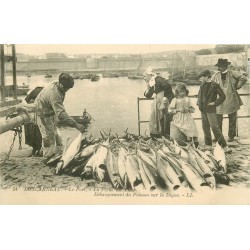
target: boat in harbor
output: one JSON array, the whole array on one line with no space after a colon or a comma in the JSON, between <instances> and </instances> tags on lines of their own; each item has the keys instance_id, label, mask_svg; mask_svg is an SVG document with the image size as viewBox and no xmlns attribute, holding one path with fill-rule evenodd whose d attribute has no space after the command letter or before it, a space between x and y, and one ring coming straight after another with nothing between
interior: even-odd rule
<instances>
[{"instance_id":1,"label":"boat in harbor","mask_svg":"<svg viewBox=\"0 0 250 250\"><path fill-rule=\"evenodd\" d=\"M115 73L111 73L105 72L102 74L103 78L115 78L119 77L119 74Z\"/></svg>"},{"instance_id":2,"label":"boat in harbor","mask_svg":"<svg viewBox=\"0 0 250 250\"><path fill-rule=\"evenodd\" d=\"M94 75L90 74L81 74L79 78L80 80L85 79L92 79L90 78Z\"/></svg>"},{"instance_id":3,"label":"boat in harbor","mask_svg":"<svg viewBox=\"0 0 250 250\"><path fill-rule=\"evenodd\" d=\"M48 73L43 77L48 78L52 78L52 75Z\"/></svg>"},{"instance_id":4,"label":"boat in harbor","mask_svg":"<svg viewBox=\"0 0 250 250\"><path fill-rule=\"evenodd\" d=\"M131 79L144 79L144 76L139 74L135 74L137 75L129 75L128 78Z\"/></svg>"},{"instance_id":5,"label":"boat in harbor","mask_svg":"<svg viewBox=\"0 0 250 250\"><path fill-rule=\"evenodd\" d=\"M91 75L93 76L89 79L92 81L98 81L100 78L100 76L96 75Z\"/></svg>"},{"instance_id":6,"label":"boat in harbor","mask_svg":"<svg viewBox=\"0 0 250 250\"><path fill-rule=\"evenodd\" d=\"M139 79L144 79L144 78L143 74L140 73L140 69L143 61L142 59L142 55L141 58L141 59L137 69L137 72L134 74L128 75L128 79L136 80Z\"/></svg>"},{"instance_id":7,"label":"boat in harbor","mask_svg":"<svg viewBox=\"0 0 250 250\"><path fill-rule=\"evenodd\" d=\"M29 86L30 85L23 85L21 86L17 86L17 95L26 95L30 89Z\"/></svg>"},{"instance_id":8,"label":"boat in harbor","mask_svg":"<svg viewBox=\"0 0 250 250\"><path fill-rule=\"evenodd\" d=\"M17 96L21 96L26 95L29 91L30 90L29 85L17 85ZM6 90L6 97L12 97L14 96L14 92L13 88Z\"/></svg>"}]
</instances>

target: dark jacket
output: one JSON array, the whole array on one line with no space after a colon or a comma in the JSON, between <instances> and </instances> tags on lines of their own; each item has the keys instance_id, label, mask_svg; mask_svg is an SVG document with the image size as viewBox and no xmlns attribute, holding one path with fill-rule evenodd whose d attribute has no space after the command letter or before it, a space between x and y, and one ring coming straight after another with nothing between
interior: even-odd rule
<instances>
[{"instance_id":1,"label":"dark jacket","mask_svg":"<svg viewBox=\"0 0 250 250\"><path fill-rule=\"evenodd\" d=\"M160 76L157 76L155 79L155 85L150 88L149 91L145 92L145 94L144 94L146 98L151 98L155 92L155 94L157 94L163 91L164 91L164 97L168 97L167 98L169 102L170 103L174 97L174 92L173 94L172 88L169 82L164 78Z\"/></svg>"},{"instance_id":2,"label":"dark jacket","mask_svg":"<svg viewBox=\"0 0 250 250\"><path fill-rule=\"evenodd\" d=\"M201 112L210 113L216 113L216 107L220 105L226 98L226 97L223 91L219 85L213 81L209 83L211 85L206 87L207 83L202 83L199 90L197 104L198 105ZM208 106L208 104L212 102L216 103L214 104L216 105ZM216 97L219 96L219 98Z\"/></svg>"}]
</instances>

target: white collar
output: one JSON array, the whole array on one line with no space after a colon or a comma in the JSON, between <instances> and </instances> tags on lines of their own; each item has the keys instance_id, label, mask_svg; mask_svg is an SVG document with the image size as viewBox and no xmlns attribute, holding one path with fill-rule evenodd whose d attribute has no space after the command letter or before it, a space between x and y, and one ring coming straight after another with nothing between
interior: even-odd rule
<instances>
[{"instance_id":1,"label":"white collar","mask_svg":"<svg viewBox=\"0 0 250 250\"><path fill-rule=\"evenodd\" d=\"M155 80L156 76L154 74L149 81L150 88L151 87L155 85Z\"/></svg>"}]
</instances>

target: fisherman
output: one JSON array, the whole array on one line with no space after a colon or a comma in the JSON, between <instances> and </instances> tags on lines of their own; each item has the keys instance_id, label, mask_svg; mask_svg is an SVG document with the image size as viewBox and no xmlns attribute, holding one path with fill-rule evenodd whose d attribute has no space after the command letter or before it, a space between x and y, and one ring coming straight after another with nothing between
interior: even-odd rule
<instances>
[{"instance_id":1,"label":"fisherman","mask_svg":"<svg viewBox=\"0 0 250 250\"><path fill-rule=\"evenodd\" d=\"M219 126L222 132L223 115L228 114L229 121L228 142L233 142L236 135L236 128L237 112L240 108L243 103L237 91L247 82L247 78L244 74L234 71L228 70L228 65L232 64L227 60L229 59L224 59L220 58L215 66L219 67L218 68L218 72L215 73L212 78L213 81L219 84L226 96L226 100L216 108L217 117ZM215 139L214 141L216 141L216 137Z\"/></svg>"},{"instance_id":2,"label":"fisherman","mask_svg":"<svg viewBox=\"0 0 250 250\"><path fill-rule=\"evenodd\" d=\"M174 94L171 86L168 81L162 77L157 75L150 66L144 73L144 79L146 83L146 90L144 94L145 98L151 98L155 94L154 100L152 105L150 118L149 123L150 136L158 138L162 136L170 136L170 123L172 120L172 114L168 114L168 108L169 104L172 100L174 98Z\"/></svg>"},{"instance_id":3,"label":"fisherman","mask_svg":"<svg viewBox=\"0 0 250 250\"><path fill-rule=\"evenodd\" d=\"M197 104L201 113L202 122L202 126L204 134L204 138L206 146L208 151L212 149L212 140L210 128L212 129L214 135L216 140L221 146L224 149L225 153L230 153L233 151L228 147L217 121L216 111L216 107L222 104L226 98L224 93L220 86L211 80L212 76L210 70L204 70L199 74L199 78L201 78L202 83L199 90ZM216 97L219 96L219 98Z\"/></svg>"},{"instance_id":4,"label":"fisherman","mask_svg":"<svg viewBox=\"0 0 250 250\"><path fill-rule=\"evenodd\" d=\"M59 74L59 82L55 82L44 88L41 91L36 98L34 103L37 114L37 123L42 136L43 151L44 163L46 164L47 161L56 154L56 146L62 146L62 140L58 129L56 126L56 121L57 119L62 123L68 126L73 127L80 131L81 133L85 132L85 127L81 124L78 123L66 113L63 103L65 95L68 90L74 86L74 81L73 77L65 73Z\"/></svg>"}]
</instances>

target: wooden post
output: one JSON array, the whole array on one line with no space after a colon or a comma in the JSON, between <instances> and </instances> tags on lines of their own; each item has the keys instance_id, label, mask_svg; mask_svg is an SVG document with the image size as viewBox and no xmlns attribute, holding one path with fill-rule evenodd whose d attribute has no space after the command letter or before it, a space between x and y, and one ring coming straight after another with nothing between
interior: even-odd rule
<instances>
[{"instance_id":1,"label":"wooden post","mask_svg":"<svg viewBox=\"0 0 250 250\"><path fill-rule=\"evenodd\" d=\"M0 44L0 51L1 67L1 100L0 100L3 104L5 101L5 65L4 50L4 44Z\"/></svg>"},{"instance_id":2,"label":"wooden post","mask_svg":"<svg viewBox=\"0 0 250 250\"><path fill-rule=\"evenodd\" d=\"M187 52L185 49L184 61L183 74L183 79L185 79L186 73L186 60L187 56Z\"/></svg>"},{"instance_id":3,"label":"wooden post","mask_svg":"<svg viewBox=\"0 0 250 250\"><path fill-rule=\"evenodd\" d=\"M17 88L16 73L16 53L15 46L16 45L12 44L12 62L13 78L13 84L14 98L16 101L17 97Z\"/></svg>"},{"instance_id":4,"label":"wooden post","mask_svg":"<svg viewBox=\"0 0 250 250\"><path fill-rule=\"evenodd\" d=\"M139 104L140 106L140 100L138 96L137 98L137 107L138 111L137 109L138 113L138 133L140 136L140 109Z\"/></svg>"}]
</instances>

